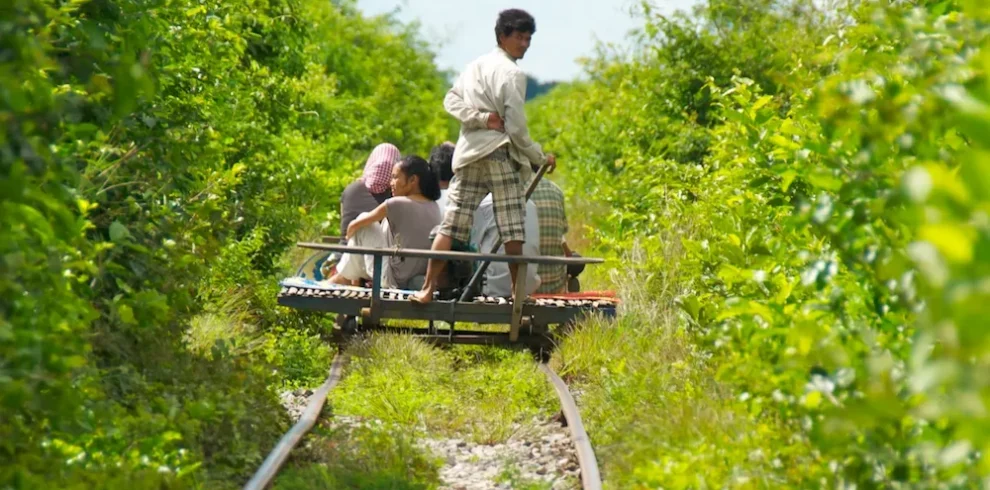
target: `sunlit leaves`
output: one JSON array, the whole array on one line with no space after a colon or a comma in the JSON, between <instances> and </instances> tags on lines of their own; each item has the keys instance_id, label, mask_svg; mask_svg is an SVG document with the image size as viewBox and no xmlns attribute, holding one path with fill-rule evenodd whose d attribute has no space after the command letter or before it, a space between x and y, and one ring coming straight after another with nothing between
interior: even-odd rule
<instances>
[{"instance_id":1,"label":"sunlit leaves","mask_svg":"<svg viewBox=\"0 0 990 490\"><path fill-rule=\"evenodd\" d=\"M987 10L974 1L854 3L823 20L797 2L755 18L734 18L765 3L709 1L690 19L649 13L650 54L627 62L595 65L591 83L559 89L540 105L555 131L544 129L574 162L569 179L590 193L573 195L575 203L594 198L608 210L595 232L600 244L617 251L667 235L684 247L675 271L666 271L670 260L651 264L658 273L677 274L679 312L699 342L716 353L722 380L741 387L758 416L781 417L794 425L795 436L831 462L826 472L840 486L953 486L981 471L974 448L986 448L986 415L976 409L990 401L985 327L990 276L990 157L986 155L990 99ZM966 400L965 415L946 401L953 395ZM797 13L801 28L792 30L787 13ZM925 389L908 391L912 379ZM918 335L938 340L917 343Z\"/></svg>"},{"instance_id":2,"label":"sunlit leaves","mask_svg":"<svg viewBox=\"0 0 990 490\"><path fill-rule=\"evenodd\" d=\"M0 368L0 459L0 487L19 474L17 486L76 487L77 480L112 489L114 475L123 475L127 488L162 487L178 478L201 478L200 467L238 481L276 434L280 415L264 386L272 377L263 360L221 356L207 369L187 352L181 334L204 304L238 291L247 296L254 322L265 329L280 319L272 292L264 287L302 228L317 233L315 220L338 206L335 198L374 145L386 139L409 153L421 153L447 137L447 120L438 104L447 85L415 31L387 19L365 19L351 5L302 0L108 2L15 0L1 6L0 135ZM208 276L214 266L227 277ZM226 253L242 243L244 253ZM80 476L86 470L107 477Z\"/></svg>"}]
</instances>

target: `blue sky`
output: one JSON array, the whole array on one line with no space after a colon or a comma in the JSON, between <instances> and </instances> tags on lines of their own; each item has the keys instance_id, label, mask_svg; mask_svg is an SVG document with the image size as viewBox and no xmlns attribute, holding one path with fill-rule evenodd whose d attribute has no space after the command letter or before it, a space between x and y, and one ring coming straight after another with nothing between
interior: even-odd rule
<instances>
[{"instance_id":1,"label":"blue sky","mask_svg":"<svg viewBox=\"0 0 990 490\"><path fill-rule=\"evenodd\" d=\"M636 0L518 0L510 3L503 0L357 0L357 5L367 14L374 15L392 12L398 9L397 18L405 22L416 20L421 21L423 34L434 46L440 68L458 72L472 59L491 50L495 44L493 29L499 11L508 8L524 8L536 18L537 30L531 49L519 64L529 74L543 81L573 79L581 75L581 68L576 58L593 54L597 42L614 43L620 47L627 47L626 34L642 24L629 13L640 2ZM697 0L652 0L660 11L688 10Z\"/></svg>"}]
</instances>

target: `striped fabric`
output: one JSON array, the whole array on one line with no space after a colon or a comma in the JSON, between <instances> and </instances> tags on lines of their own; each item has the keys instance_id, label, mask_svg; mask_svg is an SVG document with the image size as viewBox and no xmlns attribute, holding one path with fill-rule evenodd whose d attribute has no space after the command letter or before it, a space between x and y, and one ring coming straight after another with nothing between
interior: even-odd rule
<instances>
[{"instance_id":1,"label":"striped fabric","mask_svg":"<svg viewBox=\"0 0 990 490\"><path fill-rule=\"evenodd\" d=\"M547 178L542 178L533 193L531 199L537 205L540 231L540 254L547 256L564 256L563 241L568 229L567 220L564 205L564 195L561 189ZM566 265L540 264L537 270L543 282L537 293L555 293L566 292L567 276Z\"/></svg>"},{"instance_id":2,"label":"striped fabric","mask_svg":"<svg viewBox=\"0 0 990 490\"><path fill-rule=\"evenodd\" d=\"M395 163L400 160L400 151L395 145L384 143L375 147L368 159L366 163L362 177L364 184L369 191L374 194L381 194L389 189L391 181L392 170Z\"/></svg>"},{"instance_id":3,"label":"striped fabric","mask_svg":"<svg viewBox=\"0 0 990 490\"><path fill-rule=\"evenodd\" d=\"M525 241L525 192L522 186L523 181L519 171L515 170L509 158L507 147L497 149L484 159L457 170L451 184L448 196L449 202L439 233L463 242L469 241L476 211L479 205L488 193L492 193L495 220L500 235L503 241Z\"/></svg>"}]
</instances>

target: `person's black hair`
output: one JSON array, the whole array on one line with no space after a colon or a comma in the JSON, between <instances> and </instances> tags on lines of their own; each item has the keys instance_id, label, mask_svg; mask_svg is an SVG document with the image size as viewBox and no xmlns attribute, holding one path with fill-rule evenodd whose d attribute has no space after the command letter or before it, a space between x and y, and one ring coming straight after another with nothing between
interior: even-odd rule
<instances>
[{"instance_id":1,"label":"person's black hair","mask_svg":"<svg viewBox=\"0 0 990 490\"><path fill-rule=\"evenodd\" d=\"M400 162L399 167L406 177L418 176L419 180L420 192L428 198L434 201L438 200L441 195L441 191L437 175L426 160L416 155L405 156Z\"/></svg>"},{"instance_id":2,"label":"person's black hair","mask_svg":"<svg viewBox=\"0 0 990 490\"><path fill-rule=\"evenodd\" d=\"M532 15L525 11L520 9L508 9L500 12L495 28L496 40L498 44L500 36L509 36L515 32L522 32L531 34L535 34L536 30L535 20Z\"/></svg>"},{"instance_id":3,"label":"person's black hair","mask_svg":"<svg viewBox=\"0 0 990 490\"><path fill-rule=\"evenodd\" d=\"M452 162L455 146L448 143L435 146L431 151L429 159L429 163L436 173L440 182L447 182L451 181L453 177Z\"/></svg>"}]
</instances>

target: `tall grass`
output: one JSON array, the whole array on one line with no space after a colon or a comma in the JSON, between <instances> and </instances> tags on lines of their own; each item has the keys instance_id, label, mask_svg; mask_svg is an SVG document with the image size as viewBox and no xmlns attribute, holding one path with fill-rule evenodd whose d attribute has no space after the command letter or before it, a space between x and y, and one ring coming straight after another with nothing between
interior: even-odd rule
<instances>
[{"instance_id":1,"label":"tall grass","mask_svg":"<svg viewBox=\"0 0 990 490\"><path fill-rule=\"evenodd\" d=\"M719 488L723 487L774 488L794 481L799 470L785 461L764 459L761 448L772 447L774 441L787 437L787 430L774 420L754 420L746 413L745 395L733 392L714 379L715 368L709 356L694 344L680 317L676 301L681 292L680 269L680 231L644 240L620 260L620 266L610 270L609 278L623 300L616 321L593 317L581 323L564 339L551 361L579 395L579 405L600 462L608 488Z\"/></svg>"},{"instance_id":2,"label":"tall grass","mask_svg":"<svg viewBox=\"0 0 990 490\"><path fill-rule=\"evenodd\" d=\"M445 349L437 349L418 340L405 336L381 334L371 336L349 347L352 360L341 386L331 394L334 409L339 413L375 419L441 435L454 435L482 443L503 442L536 418L549 418L557 407L552 393L528 352L470 346L455 346Z\"/></svg>"}]
</instances>

